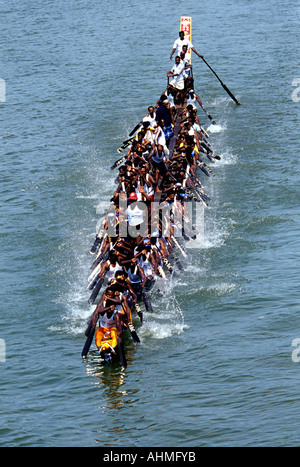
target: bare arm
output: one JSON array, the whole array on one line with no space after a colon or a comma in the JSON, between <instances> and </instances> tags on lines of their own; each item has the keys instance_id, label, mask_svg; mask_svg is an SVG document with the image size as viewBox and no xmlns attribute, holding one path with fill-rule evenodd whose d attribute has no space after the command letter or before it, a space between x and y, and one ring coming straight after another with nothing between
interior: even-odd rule
<instances>
[{"instance_id":1,"label":"bare arm","mask_svg":"<svg viewBox=\"0 0 300 467\"><path fill-rule=\"evenodd\" d=\"M177 48L173 48L171 52L170 59L171 61L174 53L175 53L176 49Z\"/></svg>"}]
</instances>

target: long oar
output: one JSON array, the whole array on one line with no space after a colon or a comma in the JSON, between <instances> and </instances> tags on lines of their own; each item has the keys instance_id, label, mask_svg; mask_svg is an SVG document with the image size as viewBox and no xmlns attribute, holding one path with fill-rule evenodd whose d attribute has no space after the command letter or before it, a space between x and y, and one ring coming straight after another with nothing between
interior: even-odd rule
<instances>
[{"instance_id":1,"label":"long oar","mask_svg":"<svg viewBox=\"0 0 300 467\"><path fill-rule=\"evenodd\" d=\"M91 327L89 331L89 333L82 351L82 357L86 357L90 349L91 345L92 344L95 332L95 328Z\"/></svg>"},{"instance_id":2,"label":"long oar","mask_svg":"<svg viewBox=\"0 0 300 467\"><path fill-rule=\"evenodd\" d=\"M128 326L130 332L132 337L133 341L138 344L139 342L140 344L140 340L137 334L134 326L133 323L129 323Z\"/></svg>"},{"instance_id":3,"label":"long oar","mask_svg":"<svg viewBox=\"0 0 300 467\"><path fill-rule=\"evenodd\" d=\"M201 57L204 62L208 67L214 74L217 78L221 84L224 89L237 105L241 105L239 101L237 99L223 82L217 74L208 63L204 58L202 55Z\"/></svg>"},{"instance_id":4,"label":"long oar","mask_svg":"<svg viewBox=\"0 0 300 467\"><path fill-rule=\"evenodd\" d=\"M142 324L144 320L143 313L139 304L137 303L135 303L134 306L135 310L137 313L140 319L140 320Z\"/></svg>"},{"instance_id":5,"label":"long oar","mask_svg":"<svg viewBox=\"0 0 300 467\"><path fill-rule=\"evenodd\" d=\"M113 170L124 162L126 161L126 154L125 156L121 156L123 157L121 158L116 161L115 162L111 167L111 170ZM120 152L119 150L118 152Z\"/></svg>"},{"instance_id":6,"label":"long oar","mask_svg":"<svg viewBox=\"0 0 300 467\"><path fill-rule=\"evenodd\" d=\"M122 366L125 367L127 366L127 362L125 354L124 349L123 343L121 337L119 337L118 340L118 348L119 352L120 360Z\"/></svg>"},{"instance_id":7,"label":"long oar","mask_svg":"<svg viewBox=\"0 0 300 467\"><path fill-rule=\"evenodd\" d=\"M99 278L99 279L88 301L89 304L93 304L94 303L101 288L103 284L104 280L103 278Z\"/></svg>"},{"instance_id":8,"label":"long oar","mask_svg":"<svg viewBox=\"0 0 300 467\"><path fill-rule=\"evenodd\" d=\"M174 236L173 235L172 239L177 247L185 258L187 258L187 254L185 252L182 247Z\"/></svg>"},{"instance_id":9,"label":"long oar","mask_svg":"<svg viewBox=\"0 0 300 467\"><path fill-rule=\"evenodd\" d=\"M120 153L131 144L131 143L134 139L135 138L134 136L128 140L124 141L122 146L118 148L117 152Z\"/></svg>"},{"instance_id":10,"label":"long oar","mask_svg":"<svg viewBox=\"0 0 300 467\"><path fill-rule=\"evenodd\" d=\"M200 105L200 106L203 110L213 125L216 125L216 123L212 116L211 116L203 106L204 105Z\"/></svg>"},{"instance_id":11,"label":"long oar","mask_svg":"<svg viewBox=\"0 0 300 467\"><path fill-rule=\"evenodd\" d=\"M142 121L138 123L135 127L129 134L130 137L138 130L141 125L142 125L143 121Z\"/></svg>"},{"instance_id":12,"label":"long oar","mask_svg":"<svg viewBox=\"0 0 300 467\"><path fill-rule=\"evenodd\" d=\"M174 251L172 250L171 249L171 254L173 257L176 264L180 271L184 271L184 269L178 257Z\"/></svg>"},{"instance_id":13,"label":"long oar","mask_svg":"<svg viewBox=\"0 0 300 467\"><path fill-rule=\"evenodd\" d=\"M153 313L153 311L152 304L151 304L149 296L147 292L143 286L142 288L142 293L143 299L147 312L152 313Z\"/></svg>"}]
</instances>

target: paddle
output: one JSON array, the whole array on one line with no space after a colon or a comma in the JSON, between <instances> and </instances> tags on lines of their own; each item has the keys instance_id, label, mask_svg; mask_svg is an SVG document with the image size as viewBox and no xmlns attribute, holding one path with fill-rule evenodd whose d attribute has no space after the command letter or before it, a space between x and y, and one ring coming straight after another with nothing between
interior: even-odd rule
<instances>
[{"instance_id":1,"label":"paddle","mask_svg":"<svg viewBox=\"0 0 300 467\"><path fill-rule=\"evenodd\" d=\"M86 357L90 349L91 345L92 344L95 332L95 328L91 327L89 331L89 333L82 351L82 357Z\"/></svg>"},{"instance_id":2,"label":"paddle","mask_svg":"<svg viewBox=\"0 0 300 467\"><path fill-rule=\"evenodd\" d=\"M164 257L163 262L171 274L173 273L173 267L170 262L169 262L167 258L165 258Z\"/></svg>"},{"instance_id":3,"label":"paddle","mask_svg":"<svg viewBox=\"0 0 300 467\"><path fill-rule=\"evenodd\" d=\"M114 163L111 167L111 170L113 170L124 162L126 161L126 154L125 156L121 156L123 157L121 158ZM122 152L120 151L118 150L118 152Z\"/></svg>"},{"instance_id":4,"label":"paddle","mask_svg":"<svg viewBox=\"0 0 300 467\"><path fill-rule=\"evenodd\" d=\"M221 160L221 157L218 155L214 154L213 150L210 144L208 144L204 141L202 141L200 145L202 148L203 149L207 151L207 155L208 159L210 157L214 158L218 160Z\"/></svg>"},{"instance_id":5,"label":"paddle","mask_svg":"<svg viewBox=\"0 0 300 467\"><path fill-rule=\"evenodd\" d=\"M125 355L122 339L119 336L118 341L118 348L119 352L120 360L122 366L125 367L127 366L127 361Z\"/></svg>"},{"instance_id":6,"label":"paddle","mask_svg":"<svg viewBox=\"0 0 300 467\"><path fill-rule=\"evenodd\" d=\"M88 325L86 330L85 333L85 334L87 338L89 334L92 326L92 323L93 313L89 318L87 322Z\"/></svg>"},{"instance_id":7,"label":"paddle","mask_svg":"<svg viewBox=\"0 0 300 467\"><path fill-rule=\"evenodd\" d=\"M221 157L218 155L212 154L214 153L210 150L207 150L201 143L199 149L199 151L207 155L208 159L215 163L215 159L217 160L221 160Z\"/></svg>"},{"instance_id":8,"label":"paddle","mask_svg":"<svg viewBox=\"0 0 300 467\"><path fill-rule=\"evenodd\" d=\"M99 279L88 301L89 304L93 304L96 299L97 296L103 284L104 280L104 278Z\"/></svg>"},{"instance_id":9,"label":"paddle","mask_svg":"<svg viewBox=\"0 0 300 467\"><path fill-rule=\"evenodd\" d=\"M214 74L217 78L221 84L224 89L237 105L241 105L239 101L237 99L223 82L217 74L208 63L204 58L203 56L200 56L204 62L208 67Z\"/></svg>"},{"instance_id":10,"label":"paddle","mask_svg":"<svg viewBox=\"0 0 300 467\"><path fill-rule=\"evenodd\" d=\"M129 134L130 137L138 130L141 125L142 125L143 121L142 121L138 123L135 127Z\"/></svg>"},{"instance_id":11,"label":"paddle","mask_svg":"<svg viewBox=\"0 0 300 467\"><path fill-rule=\"evenodd\" d=\"M174 236L172 237L171 237L177 247L185 258L187 258L187 254L185 252L182 247Z\"/></svg>"},{"instance_id":12,"label":"paddle","mask_svg":"<svg viewBox=\"0 0 300 467\"><path fill-rule=\"evenodd\" d=\"M153 313L153 310L152 305L149 298L148 294L144 287L142 287L142 292L143 300L145 304L147 312L152 313Z\"/></svg>"},{"instance_id":13,"label":"paddle","mask_svg":"<svg viewBox=\"0 0 300 467\"><path fill-rule=\"evenodd\" d=\"M176 264L180 271L184 271L184 269L178 257L174 251L172 250L171 249L171 254L173 257L176 263Z\"/></svg>"},{"instance_id":14,"label":"paddle","mask_svg":"<svg viewBox=\"0 0 300 467\"><path fill-rule=\"evenodd\" d=\"M95 238L94 244L92 246L90 250L91 255L92 254L95 254L99 247L100 247L102 240L102 238L98 236L98 233Z\"/></svg>"},{"instance_id":15,"label":"paddle","mask_svg":"<svg viewBox=\"0 0 300 467\"><path fill-rule=\"evenodd\" d=\"M127 147L130 145L131 141L135 140L134 139L134 137L132 137L132 138L122 143L124 144L122 146L118 148L117 152L120 153Z\"/></svg>"},{"instance_id":16,"label":"paddle","mask_svg":"<svg viewBox=\"0 0 300 467\"><path fill-rule=\"evenodd\" d=\"M140 340L137 334L134 326L133 323L129 323L128 326L130 332L133 340L136 343L140 343Z\"/></svg>"},{"instance_id":17,"label":"paddle","mask_svg":"<svg viewBox=\"0 0 300 467\"><path fill-rule=\"evenodd\" d=\"M142 324L143 322L143 313L139 304L137 303L135 303L134 306L137 313L141 321Z\"/></svg>"},{"instance_id":18,"label":"paddle","mask_svg":"<svg viewBox=\"0 0 300 467\"><path fill-rule=\"evenodd\" d=\"M210 120L213 125L216 125L216 123L214 119L212 117L203 106L204 105L200 105L200 106L203 110L207 116Z\"/></svg>"},{"instance_id":19,"label":"paddle","mask_svg":"<svg viewBox=\"0 0 300 467\"><path fill-rule=\"evenodd\" d=\"M207 166L206 165L204 162L198 160L197 163L197 164L202 171L209 177L212 173L211 169Z\"/></svg>"}]
</instances>

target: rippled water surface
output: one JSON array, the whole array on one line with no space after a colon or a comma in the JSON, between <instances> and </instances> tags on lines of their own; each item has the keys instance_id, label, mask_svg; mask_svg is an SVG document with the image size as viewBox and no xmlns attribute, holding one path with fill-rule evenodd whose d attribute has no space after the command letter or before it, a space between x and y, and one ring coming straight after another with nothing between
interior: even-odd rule
<instances>
[{"instance_id":1,"label":"rippled water surface","mask_svg":"<svg viewBox=\"0 0 300 467\"><path fill-rule=\"evenodd\" d=\"M292 356L294 339L300 338L299 305L299 102L292 101L293 80L299 76L299 2L225 0L190 2L183 11L182 2L124 3L114 0L109 3L73 0L28 2L13 0L0 3L2 23L0 35L0 78L6 82L6 102L0 102L0 136L1 140L0 187L1 224L0 235L1 263L0 337L6 346L5 362L0 361L0 446L141 446L145 447L204 446L297 446L300 440L299 364ZM110 166L118 156L116 149L164 90L173 41L177 38L181 14L193 16L193 43L243 105L237 107L205 64L193 55L195 86L205 107L218 123L217 132L200 108L198 113L221 160L211 166L215 177L199 175L212 201L205 212L205 235L203 248L189 252L184 275L161 296L156 292L152 297L155 312L138 331L142 343L138 348L126 340L128 368L102 366L93 350L86 363L81 358L86 319L91 312L86 286L91 262L90 249L99 217L96 206L109 200L115 185Z\"/></svg>"}]
</instances>

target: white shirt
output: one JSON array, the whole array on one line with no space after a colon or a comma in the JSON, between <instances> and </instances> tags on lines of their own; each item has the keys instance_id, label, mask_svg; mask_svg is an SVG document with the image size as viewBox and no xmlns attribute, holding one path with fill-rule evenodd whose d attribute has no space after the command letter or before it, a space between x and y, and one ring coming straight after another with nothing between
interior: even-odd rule
<instances>
[{"instance_id":1,"label":"white shirt","mask_svg":"<svg viewBox=\"0 0 300 467\"><path fill-rule=\"evenodd\" d=\"M197 108L196 103L197 101L195 97L194 98L193 100L190 96L190 94L187 100L187 105L192 105L194 109L195 107L195 109Z\"/></svg>"},{"instance_id":2,"label":"white shirt","mask_svg":"<svg viewBox=\"0 0 300 467\"><path fill-rule=\"evenodd\" d=\"M191 61L191 55L187 52L185 55L183 60L182 60L185 65L190 65Z\"/></svg>"},{"instance_id":3,"label":"white shirt","mask_svg":"<svg viewBox=\"0 0 300 467\"><path fill-rule=\"evenodd\" d=\"M146 115L143 120L144 121L149 121L151 127L155 127L157 123L156 120L156 112L154 111L152 117L150 114L146 114Z\"/></svg>"},{"instance_id":4,"label":"white shirt","mask_svg":"<svg viewBox=\"0 0 300 467\"><path fill-rule=\"evenodd\" d=\"M143 223L144 219L144 211L142 210L138 207L138 203L134 203L134 207L130 206L128 206L128 208L126 212L128 217L128 222L130 226L136 226Z\"/></svg>"},{"instance_id":5,"label":"white shirt","mask_svg":"<svg viewBox=\"0 0 300 467\"><path fill-rule=\"evenodd\" d=\"M178 49L178 54L182 51L182 47L185 45L187 45L189 49L193 47L193 44L186 38L183 40L182 40L179 38L174 42L173 49Z\"/></svg>"},{"instance_id":6,"label":"white shirt","mask_svg":"<svg viewBox=\"0 0 300 467\"><path fill-rule=\"evenodd\" d=\"M165 135L161 127L158 126L155 130L154 139L156 145L162 145L163 147L166 146L166 140Z\"/></svg>"},{"instance_id":7,"label":"white shirt","mask_svg":"<svg viewBox=\"0 0 300 467\"><path fill-rule=\"evenodd\" d=\"M167 92L165 92L166 98L167 98L170 105L170 107L175 107L174 100L174 98L172 94L170 93L171 94L167 94Z\"/></svg>"},{"instance_id":8,"label":"white shirt","mask_svg":"<svg viewBox=\"0 0 300 467\"><path fill-rule=\"evenodd\" d=\"M115 266L114 266L109 262L109 270L107 272L107 277L108 281L112 280L115 276L115 274L117 271L121 271L123 270L122 266L119 265L117 261Z\"/></svg>"},{"instance_id":9,"label":"white shirt","mask_svg":"<svg viewBox=\"0 0 300 467\"><path fill-rule=\"evenodd\" d=\"M174 80L177 82L178 82L184 79L183 78L184 65L181 61L178 65L176 63L173 67L171 71L173 71L171 72L177 75L178 76L174 76Z\"/></svg>"},{"instance_id":10,"label":"white shirt","mask_svg":"<svg viewBox=\"0 0 300 467\"><path fill-rule=\"evenodd\" d=\"M151 130L148 128L145 134L145 135L144 139L148 140L150 143L154 143L155 142L155 138L154 135L155 131L153 127L150 127L153 129Z\"/></svg>"},{"instance_id":11,"label":"white shirt","mask_svg":"<svg viewBox=\"0 0 300 467\"><path fill-rule=\"evenodd\" d=\"M109 318L108 319L107 312L103 315L100 315L100 327L109 329L116 326L115 315L115 311L111 314L113 315ZM105 302L104 305L105 307Z\"/></svg>"}]
</instances>

